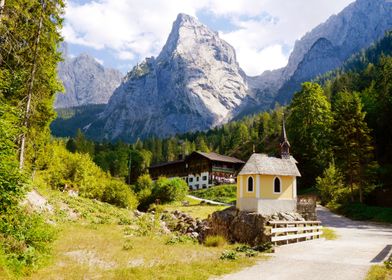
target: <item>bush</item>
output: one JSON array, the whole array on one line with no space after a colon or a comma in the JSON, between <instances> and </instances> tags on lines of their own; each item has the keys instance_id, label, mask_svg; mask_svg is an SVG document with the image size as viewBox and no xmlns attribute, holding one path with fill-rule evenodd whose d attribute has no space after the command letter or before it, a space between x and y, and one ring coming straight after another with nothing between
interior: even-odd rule
<instances>
[{"instance_id":1,"label":"bush","mask_svg":"<svg viewBox=\"0 0 392 280\"><path fill-rule=\"evenodd\" d=\"M17 116L14 110L2 103L0 99L0 211L4 211L13 205L16 205L20 199L25 193L25 179L19 170L17 158L17 148L15 144L17 142L17 138L20 132L17 125Z\"/></svg>"},{"instance_id":2,"label":"bush","mask_svg":"<svg viewBox=\"0 0 392 280\"><path fill-rule=\"evenodd\" d=\"M131 190L125 183L119 181L111 180L107 185L104 190L102 198L102 201L105 202L124 208L129 208L133 209L136 208L137 204L137 200L134 193Z\"/></svg>"},{"instance_id":3,"label":"bush","mask_svg":"<svg viewBox=\"0 0 392 280\"><path fill-rule=\"evenodd\" d=\"M192 237L185 235L180 235L178 236L176 235L171 237L164 243L167 245L184 244L194 244L197 242L196 239L192 238Z\"/></svg>"},{"instance_id":4,"label":"bush","mask_svg":"<svg viewBox=\"0 0 392 280\"><path fill-rule=\"evenodd\" d=\"M143 175L142 175L138 178L136 183L134 187L135 192L139 193L139 192L147 190L149 190L151 191L153 187L153 182L150 176L151 175L145 174Z\"/></svg>"},{"instance_id":5,"label":"bush","mask_svg":"<svg viewBox=\"0 0 392 280\"><path fill-rule=\"evenodd\" d=\"M179 178L168 179L164 177L161 177L155 182L152 194L155 199L159 199L163 203L175 201L179 201L184 199L188 192L188 187L185 181Z\"/></svg>"},{"instance_id":6,"label":"bush","mask_svg":"<svg viewBox=\"0 0 392 280\"><path fill-rule=\"evenodd\" d=\"M0 215L0 241L1 247L6 256L6 263L12 272L18 275L28 274L32 270L37 268L44 263L50 253L51 243L55 238L55 232L54 228L45 222L41 215L34 213L29 213L23 209L15 208Z\"/></svg>"},{"instance_id":7,"label":"bush","mask_svg":"<svg viewBox=\"0 0 392 280\"><path fill-rule=\"evenodd\" d=\"M350 218L357 220L370 220L380 222L392 223L392 208L369 206L359 203L348 203L339 206L336 208L334 210Z\"/></svg>"},{"instance_id":8,"label":"bush","mask_svg":"<svg viewBox=\"0 0 392 280\"><path fill-rule=\"evenodd\" d=\"M337 203L345 201L348 197L349 193L348 192L348 188L345 188L343 182L343 176L339 169L335 165L334 163L330 163L329 167L324 170L322 177L318 177L316 180L316 188L319 190L321 202L325 205L329 203Z\"/></svg>"},{"instance_id":9,"label":"bush","mask_svg":"<svg viewBox=\"0 0 392 280\"><path fill-rule=\"evenodd\" d=\"M236 252L234 251L225 251L221 254L220 259L223 260L236 260L238 257Z\"/></svg>"},{"instance_id":10,"label":"bush","mask_svg":"<svg viewBox=\"0 0 392 280\"><path fill-rule=\"evenodd\" d=\"M136 197L127 185L113 178L102 170L93 162L88 154L71 153L65 149L63 143L59 142L53 142L45 148L38 158L37 165L38 170L33 184L38 184L44 188L50 188L60 190L71 189L79 191L80 196L107 202L115 205L121 207L135 208L137 205L137 201Z\"/></svg>"},{"instance_id":11,"label":"bush","mask_svg":"<svg viewBox=\"0 0 392 280\"><path fill-rule=\"evenodd\" d=\"M208 247L222 247L227 244L227 243L226 239L222 236L218 235L213 235L215 236L207 236L204 242L204 245Z\"/></svg>"}]
</instances>

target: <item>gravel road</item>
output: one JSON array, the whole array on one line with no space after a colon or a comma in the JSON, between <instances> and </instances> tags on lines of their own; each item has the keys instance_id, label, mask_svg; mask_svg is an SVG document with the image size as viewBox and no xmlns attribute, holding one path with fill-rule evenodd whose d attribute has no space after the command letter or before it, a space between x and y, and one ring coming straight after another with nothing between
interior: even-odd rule
<instances>
[{"instance_id":1,"label":"gravel road","mask_svg":"<svg viewBox=\"0 0 392 280\"><path fill-rule=\"evenodd\" d=\"M231 280L242 280L263 279L273 280L298 279L305 280L309 279L316 280L352 280L364 279L371 265L377 264L382 262L392 253L392 225L354 221L332 213L323 207L317 207L318 217L322 222L324 226L333 228L339 237L335 240L328 240L320 239L281 246L277 248L275 253L271 254L271 258L266 261L262 261L251 267L236 273L224 276L218 279Z\"/></svg>"}]
</instances>

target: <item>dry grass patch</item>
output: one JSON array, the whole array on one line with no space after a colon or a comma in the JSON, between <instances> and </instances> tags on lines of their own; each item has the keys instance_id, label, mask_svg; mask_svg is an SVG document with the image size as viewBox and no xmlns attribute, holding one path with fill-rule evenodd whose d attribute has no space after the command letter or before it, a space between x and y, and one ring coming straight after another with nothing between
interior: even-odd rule
<instances>
[{"instance_id":1,"label":"dry grass patch","mask_svg":"<svg viewBox=\"0 0 392 280\"><path fill-rule=\"evenodd\" d=\"M226 239L222 236L216 235L212 236L207 236L204 242L204 245L208 247L222 247L227 244L227 243Z\"/></svg>"},{"instance_id":2,"label":"dry grass patch","mask_svg":"<svg viewBox=\"0 0 392 280\"><path fill-rule=\"evenodd\" d=\"M215 247L206 247L197 243L185 242L167 244L168 236L124 236L124 226L118 225L94 225L66 224L63 228L58 240L54 244L55 251L52 264L32 275L29 279L94 279L98 278L105 279L207 279L211 276L225 274L253 264L260 258L242 257L235 261L228 261L219 259L223 251L233 249L234 245L225 245L219 248Z\"/></svg>"},{"instance_id":3,"label":"dry grass patch","mask_svg":"<svg viewBox=\"0 0 392 280\"><path fill-rule=\"evenodd\" d=\"M335 231L335 230L332 229L327 227L323 227L322 229L323 233L321 236L321 237L326 239L327 240L335 240L339 237L338 236Z\"/></svg>"},{"instance_id":4,"label":"dry grass patch","mask_svg":"<svg viewBox=\"0 0 392 280\"><path fill-rule=\"evenodd\" d=\"M367 280L392 280L392 271L391 269L387 269L385 266L377 265L373 265L368 272L366 279Z\"/></svg>"}]
</instances>

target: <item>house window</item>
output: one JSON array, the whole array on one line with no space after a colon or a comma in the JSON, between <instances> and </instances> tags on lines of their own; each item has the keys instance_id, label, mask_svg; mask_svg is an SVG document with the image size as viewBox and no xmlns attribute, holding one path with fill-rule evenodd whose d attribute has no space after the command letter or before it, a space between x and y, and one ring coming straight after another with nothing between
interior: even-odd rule
<instances>
[{"instance_id":1,"label":"house window","mask_svg":"<svg viewBox=\"0 0 392 280\"><path fill-rule=\"evenodd\" d=\"M193 178L189 178L189 182L193 182Z\"/></svg>"},{"instance_id":2,"label":"house window","mask_svg":"<svg viewBox=\"0 0 392 280\"><path fill-rule=\"evenodd\" d=\"M202 179L204 181L208 180L207 179L207 176L203 176Z\"/></svg>"},{"instance_id":3,"label":"house window","mask_svg":"<svg viewBox=\"0 0 392 280\"><path fill-rule=\"evenodd\" d=\"M197 189L199 189L199 184L196 184L195 187Z\"/></svg>"},{"instance_id":4,"label":"house window","mask_svg":"<svg viewBox=\"0 0 392 280\"><path fill-rule=\"evenodd\" d=\"M253 192L253 177L249 177L248 180L247 188L248 192Z\"/></svg>"},{"instance_id":5,"label":"house window","mask_svg":"<svg viewBox=\"0 0 392 280\"><path fill-rule=\"evenodd\" d=\"M206 189L207 187L206 183L205 185L204 183L202 186L203 189Z\"/></svg>"},{"instance_id":6,"label":"house window","mask_svg":"<svg viewBox=\"0 0 392 280\"><path fill-rule=\"evenodd\" d=\"M279 178L277 177L275 177L274 182L274 193L281 193L281 182Z\"/></svg>"},{"instance_id":7,"label":"house window","mask_svg":"<svg viewBox=\"0 0 392 280\"><path fill-rule=\"evenodd\" d=\"M199 177L197 175L196 179L197 183L199 181Z\"/></svg>"}]
</instances>

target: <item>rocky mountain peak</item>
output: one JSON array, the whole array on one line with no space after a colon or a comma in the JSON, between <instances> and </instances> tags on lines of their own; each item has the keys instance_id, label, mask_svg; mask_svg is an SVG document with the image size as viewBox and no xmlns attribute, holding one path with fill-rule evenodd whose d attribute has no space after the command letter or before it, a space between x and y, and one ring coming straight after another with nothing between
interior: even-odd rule
<instances>
[{"instance_id":1,"label":"rocky mountain peak","mask_svg":"<svg viewBox=\"0 0 392 280\"><path fill-rule=\"evenodd\" d=\"M59 64L58 69L59 76L63 83L66 92L57 94L55 102L55 108L65 108L93 104L106 104L115 89L120 83L123 75L118 71L114 69L106 68L102 65L93 57L85 53L83 53L71 59L66 53L63 53L64 61ZM67 50L66 45L62 49Z\"/></svg>"},{"instance_id":2,"label":"rocky mountain peak","mask_svg":"<svg viewBox=\"0 0 392 280\"><path fill-rule=\"evenodd\" d=\"M175 21L167 41L157 58L148 58L133 68L127 75L123 82L113 95L100 121L105 123L104 132L105 137L111 140L118 139L133 140L139 137L144 137L152 135L166 136L189 131L204 130L228 121L235 115L240 105L247 94L246 76L237 63L234 48L220 38L216 32L212 31L193 17L181 13Z\"/></svg>"}]
</instances>

